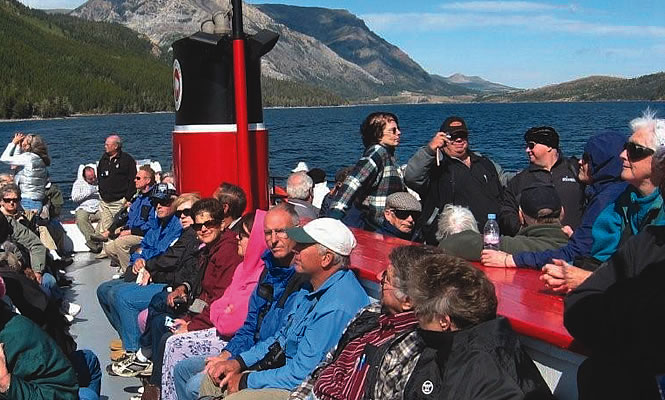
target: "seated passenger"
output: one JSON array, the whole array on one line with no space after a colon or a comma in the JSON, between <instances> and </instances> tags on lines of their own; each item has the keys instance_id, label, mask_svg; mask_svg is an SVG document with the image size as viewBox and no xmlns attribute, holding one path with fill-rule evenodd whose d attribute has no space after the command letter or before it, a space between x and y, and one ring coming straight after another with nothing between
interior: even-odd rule
<instances>
[{"instance_id":1,"label":"seated passenger","mask_svg":"<svg viewBox=\"0 0 665 400\"><path fill-rule=\"evenodd\" d=\"M296 172L290 175L287 180L287 197L286 202L294 206L295 209L301 219L315 219L318 215L318 210L312 205L313 193L313 182L312 178L308 176L306 172L300 171L302 172Z\"/></svg>"},{"instance_id":2,"label":"seated passenger","mask_svg":"<svg viewBox=\"0 0 665 400\"><path fill-rule=\"evenodd\" d=\"M195 356L179 362L174 369L172 382L167 379L168 371L164 374L162 382L162 400L175 399L174 384L178 399L198 400L201 381L208 371L212 371L225 361L247 351L258 342L265 340L277 333L285 323L287 313L293 307L301 286L306 283L306 278L301 274L294 273L292 262L295 242L286 235L286 230L299 225L299 218L292 205L281 203L267 211L263 226L265 243L269 250L262 255L262 259L265 264L265 270L256 288L250 297L247 317L242 325L220 354L213 357Z\"/></svg>"},{"instance_id":3,"label":"seated passenger","mask_svg":"<svg viewBox=\"0 0 665 400\"><path fill-rule=\"evenodd\" d=\"M115 279L102 283L97 289L97 295L100 305L111 325L119 333L125 352L134 352L138 351L139 330L137 320L138 313L147 307L153 295L161 291L167 285L158 283L148 285L150 274L143 273L138 277L132 273L135 269L137 273L145 267L147 261L164 253L181 236L182 228L179 218L174 217L175 211L172 204L176 198L174 190L160 184L152 194L152 199L155 203L156 209L156 218L151 220L152 226L145 237L141 241L141 251L133 253L131 259L131 268L126 271L123 279Z\"/></svg>"},{"instance_id":4,"label":"seated passenger","mask_svg":"<svg viewBox=\"0 0 665 400\"><path fill-rule=\"evenodd\" d=\"M382 227L376 230L377 233L385 235L397 237L406 240L411 240L415 223L419 219L422 208L420 203L414 196L407 192L397 192L387 196L384 212L384 221Z\"/></svg>"},{"instance_id":5,"label":"seated passenger","mask_svg":"<svg viewBox=\"0 0 665 400\"><path fill-rule=\"evenodd\" d=\"M625 137L619 133L609 132L604 132L591 137L586 143L580 165L578 180L585 185L586 206L580 226L575 230L567 245L559 249L540 252L521 252L513 255L514 265L521 267L529 267L539 269L554 259L561 259L572 262L589 256L593 243L592 231L600 213L609 203L614 202L617 198L627 187L627 183L621 181L621 174L623 162L619 156L626 141ZM510 260L508 260L508 266L512 266Z\"/></svg>"},{"instance_id":6,"label":"seated passenger","mask_svg":"<svg viewBox=\"0 0 665 400\"><path fill-rule=\"evenodd\" d=\"M100 221L100 216L99 203L100 201L96 175L94 167L84 166L81 176L78 176L72 187L71 198L77 205L75 212L77 226L84 237L86 246L94 253L100 253L102 249L102 244L91 241L91 235L96 232L91 223Z\"/></svg>"},{"instance_id":7,"label":"seated passenger","mask_svg":"<svg viewBox=\"0 0 665 400\"><path fill-rule=\"evenodd\" d=\"M327 217L334 199L344 182L349 173L353 170L353 166L349 166L340 169L336 172L335 176L335 180L333 188L324 196L320 209L318 216L321 217ZM345 222L348 227L350 225Z\"/></svg>"},{"instance_id":8,"label":"seated passenger","mask_svg":"<svg viewBox=\"0 0 665 400\"><path fill-rule=\"evenodd\" d=\"M149 166L145 165L139 168L135 180L135 185L138 192L137 196L133 199L129 211L127 223L118 231L114 232L105 231L100 235L92 235L93 240L105 242L111 237L116 237L113 240L104 244L104 250L107 255L119 265L119 269L123 273L130 264L130 252L133 247L139 245L142 239L146 234L150 226L150 220L155 210L154 206L151 202L151 194L154 183L154 172Z\"/></svg>"},{"instance_id":9,"label":"seated passenger","mask_svg":"<svg viewBox=\"0 0 665 400\"><path fill-rule=\"evenodd\" d=\"M580 367L578 373L579 399L661 399L665 366L665 347L662 340L663 326L662 310L665 306L665 299L662 285L665 280L665 241L665 225L662 220L644 228L641 232L631 238L605 263L596 270L565 298L564 324L573 337L590 350L590 356ZM653 180L660 185L661 194L665 188L665 146L660 146L653 158ZM665 122L658 126L665 130Z\"/></svg>"},{"instance_id":10,"label":"seated passenger","mask_svg":"<svg viewBox=\"0 0 665 400\"><path fill-rule=\"evenodd\" d=\"M295 256L296 270L308 276L312 290L300 290L296 308L291 310L287 324L274 336L258 343L233 359L222 362L202 383L202 395L219 395L224 389L230 399L249 399L259 396L285 400L302 380L310 374L326 353L339 339L345 326L359 309L369 304L369 299L352 271L348 270L351 252L356 244L355 238L349 229L339 221L329 218L321 218L312 221L301 228L292 228L287 231L289 237L296 241Z\"/></svg>"},{"instance_id":11,"label":"seated passenger","mask_svg":"<svg viewBox=\"0 0 665 400\"><path fill-rule=\"evenodd\" d=\"M469 149L469 131L463 118L452 116L445 119L440 128L428 144L419 149L409 160L404 173L406 184L420 195L423 205L423 213L416 226L428 244L437 244L435 237L439 212L448 204L458 205L468 207L482 228L489 213L498 213L503 194L500 167L487 157Z\"/></svg>"},{"instance_id":12,"label":"seated passenger","mask_svg":"<svg viewBox=\"0 0 665 400\"><path fill-rule=\"evenodd\" d=\"M9 311L8 306L0 304L0 397L10 399L23 399L27 398L44 400L59 399L65 399L77 400L79 389L75 372L67 358L53 341L36 325L26 318Z\"/></svg>"},{"instance_id":13,"label":"seated passenger","mask_svg":"<svg viewBox=\"0 0 665 400\"><path fill-rule=\"evenodd\" d=\"M432 246L402 246L393 249L389 256L390 263L387 269L380 273L381 291L381 302L373 303L360 310L346 328L338 344L327 355L325 359L291 395L290 399L306 399L313 392L312 398L355 399L362 397L364 393L372 393L368 397L378 399L388 398L401 391L399 387L381 385L377 384L377 377L390 375L413 367L414 359L402 357L401 349L413 347L417 342L405 342L403 339L418 326L412 303L405 290L411 275L411 267L424 257L442 253ZM366 355L376 351L383 356L374 357ZM378 374L368 372L380 367ZM359 368L349 368L350 365L359 365ZM410 339L417 339L412 334Z\"/></svg>"},{"instance_id":14,"label":"seated passenger","mask_svg":"<svg viewBox=\"0 0 665 400\"><path fill-rule=\"evenodd\" d=\"M565 158L559 147L559 134L551 127L544 126L528 129L524 136L526 144L525 150L529 159L529 166L520 172L508 182L498 219L502 235L513 236L522 228L518 215L519 200L523 190L536 184L549 184L554 186L566 213L562 221L563 225L576 229L580 223L584 207L584 185L577 180L579 167L577 159L573 157Z\"/></svg>"},{"instance_id":15,"label":"seated passenger","mask_svg":"<svg viewBox=\"0 0 665 400\"><path fill-rule=\"evenodd\" d=\"M473 261L482 260L485 265L504 267L508 265L506 260L514 253L524 251L539 251L558 248L565 245L568 241L568 237L563 231L560 222L564 212L554 186L541 186L522 189L519 210L518 210L520 221L523 227L515 237L501 235L499 247L500 251L488 250L483 250L483 234L471 231L461 232L450 236L440 241L439 246L449 254Z\"/></svg>"},{"instance_id":16,"label":"seated passenger","mask_svg":"<svg viewBox=\"0 0 665 400\"><path fill-rule=\"evenodd\" d=\"M420 327L413 335L417 335L422 345L406 348L400 357L414 360L399 372L398 384L388 377L379 376L379 384L389 390L394 386L400 387L404 399L430 398L435 399L553 399L548 387L532 360L521 345L508 320L496 315L497 303L494 286L484 274L458 258L446 255L434 255L422 259L413 266L407 292L413 303Z\"/></svg>"},{"instance_id":17,"label":"seated passenger","mask_svg":"<svg viewBox=\"0 0 665 400\"><path fill-rule=\"evenodd\" d=\"M140 340L141 352L132 357L115 363L112 368L117 375L130 377L150 371L152 384L156 386L161 383L162 363L164 359L164 352L168 338L173 335L213 328L210 312L210 305L224 294L231 282L235 269L242 260L238 254L238 245L235 232L227 228L240 215L228 214L229 209L235 212L245 209L246 199L240 188L234 185L227 185L242 193L242 198L236 198L234 204L222 203L212 198L200 200L194 204L191 211L195 222L192 227L196 232L199 239L204 245L197 255L198 266L195 274L182 277L182 281L174 283L172 292L163 291L155 295L150 301L146 329ZM172 327L165 324L167 318L174 318Z\"/></svg>"}]
</instances>

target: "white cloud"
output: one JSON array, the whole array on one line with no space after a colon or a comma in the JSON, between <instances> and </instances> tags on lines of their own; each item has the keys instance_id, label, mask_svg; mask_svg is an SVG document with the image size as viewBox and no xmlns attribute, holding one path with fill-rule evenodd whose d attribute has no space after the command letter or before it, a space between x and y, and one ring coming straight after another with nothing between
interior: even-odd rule
<instances>
[{"instance_id":1,"label":"white cloud","mask_svg":"<svg viewBox=\"0 0 665 400\"><path fill-rule=\"evenodd\" d=\"M562 8L551 4L523 1L469 1L467 2L457 2L440 5L440 9L480 12L532 12L554 10Z\"/></svg>"},{"instance_id":2,"label":"white cloud","mask_svg":"<svg viewBox=\"0 0 665 400\"><path fill-rule=\"evenodd\" d=\"M654 37L665 38L665 26L640 26L604 24L571 19L562 18L550 15L499 15L468 13L462 14L432 13L408 13L404 14L392 13L383 13L381 14L369 14L361 16L371 28L379 32L384 31L410 31L414 30L429 32L451 30L459 28L469 28L516 27L534 31L574 33L579 34L607 36Z\"/></svg>"}]
</instances>

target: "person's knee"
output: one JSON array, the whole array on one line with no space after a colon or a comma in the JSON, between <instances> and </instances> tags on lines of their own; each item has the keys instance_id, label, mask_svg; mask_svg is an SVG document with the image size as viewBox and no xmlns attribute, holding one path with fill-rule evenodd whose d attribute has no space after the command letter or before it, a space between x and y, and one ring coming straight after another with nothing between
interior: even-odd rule
<instances>
[{"instance_id":1,"label":"person's knee","mask_svg":"<svg viewBox=\"0 0 665 400\"><path fill-rule=\"evenodd\" d=\"M85 387L79 389L79 400L97 400L99 399L99 395L93 390L89 388Z\"/></svg>"},{"instance_id":2,"label":"person's knee","mask_svg":"<svg viewBox=\"0 0 665 400\"><path fill-rule=\"evenodd\" d=\"M55 277L49 273L44 273L43 272L41 285L46 288L50 289L57 285L57 283Z\"/></svg>"}]
</instances>

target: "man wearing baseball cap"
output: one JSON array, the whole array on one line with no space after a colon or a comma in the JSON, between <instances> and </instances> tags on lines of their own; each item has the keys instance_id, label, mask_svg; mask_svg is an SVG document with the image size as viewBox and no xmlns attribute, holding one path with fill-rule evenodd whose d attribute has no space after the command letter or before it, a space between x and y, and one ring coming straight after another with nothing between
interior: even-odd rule
<instances>
[{"instance_id":1,"label":"man wearing baseball cap","mask_svg":"<svg viewBox=\"0 0 665 400\"><path fill-rule=\"evenodd\" d=\"M414 196L407 192L397 192L387 196L384 212L385 219L383 225L376 232L384 235L397 237L406 240L411 240L414 227L420 216L422 209L420 202Z\"/></svg>"},{"instance_id":2,"label":"man wearing baseball cap","mask_svg":"<svg viewBox=\"0 0 665 400\"><path fill-rule=\"evenodd\" d=\"M296 302L297 306L291 313L289 320L279 333L226 362L219 387L226 386L227 392L234 399L286 399L323 359L327 351L337 343L345 326L360 309L369 304L369 299L352 271L348 269L351 252L357 243L351 231L340 221L330 218L318 218L301 227L288 229L287 233L296 243L294 260L296 271L309 277L311 290L302 289ZM278 363L268 362L276 354L283 354L283 361ZM242 373L248 370L256 370L258 364L262 367L257 371ZM207 377L202 386L207 383Z\"/></svg>"},{"instance_id":3,"label":"man wearing baseball cap","mask_svg":"<svg viewBox=\"0 0 665 400\"><path fill-rule=\"evenodd\" d=\"M559 147L559 136L554 128L547 126L529 128L526 132L524 138L526 143L525 150L528 156L530 165L511 179L506 188L498 220L502 234L513 236L519 231L521 226L518 213L520 202L520 197L523 190L536 184L553 185L562 203L565 213L562 223L576 230L581 220L585 198L584 191L585 187L578 179L579 167L577 158L571 157L564 157Z\"/></svg>"},{"instance_id":4,"label":"man wearing baseball cap","mask_svg":"<svg viewBox=\"0 0 665 400\"><path fill-rule=\"evenodd\" d=\"M447 203L467 207L471 210L479 224L480 230L484 226L488 214L498 213L501 204L503 189L500 179L502 172L501 168L488 158L470 150L468 142L469 132L465 121L461 117L451 116L444 121L439 130L428 144L417 151L408 162L404 175L407 186L419 194L423 203L421 218L417 223L417 232L421 232L428 244L436 244L437 219L440 212Z\"/></svg>"}]
</instances>

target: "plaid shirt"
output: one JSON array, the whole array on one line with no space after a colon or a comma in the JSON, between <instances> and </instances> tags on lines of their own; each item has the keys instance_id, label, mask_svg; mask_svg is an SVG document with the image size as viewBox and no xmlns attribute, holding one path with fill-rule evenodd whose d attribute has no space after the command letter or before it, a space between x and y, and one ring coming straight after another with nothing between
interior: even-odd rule
<instances>
[{"instance_id":1,"label":"plaid shirt","mask_svg":"<svg viewBox=\"0 0 665 400\"><path fill-rule=\"evenodd\" d=\"M417 333L413 331L397 337L396 343L393 343L381 362L379 373L374 388L374 399L403 399L403 392L408 379L415 367L424 346ZM291 394L289 400L320 400L314 393L314 387L318 378L323 370L334 362L337 345L326 356L325 358L306 380ZM360 310L344 331L354 323L359 316L365 312L381 314L381 306L379 302L371 304Z\"/></svg>"},{"instance_id":2,"label":"plaid shirt","mask_svg":"<svg viewBox=\"0 0 665 400\"><path fill-rule=\"evenodd\" d=\"M331 209L345 213L355 201L362 204L362 207L368 210L368 218L378 227L382 226L384 219L383 213L387 197L392 193L406 190L401 170L398 165L394 156L394 151L378 144L367 147L363 156L357 163L340 188Z\"/></svg>"}]
</instances>

